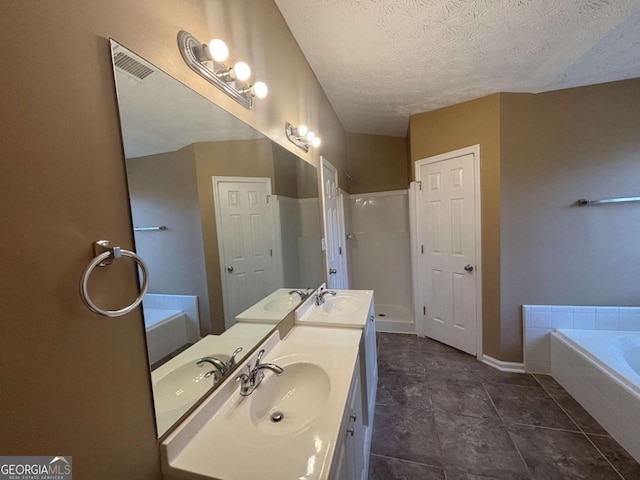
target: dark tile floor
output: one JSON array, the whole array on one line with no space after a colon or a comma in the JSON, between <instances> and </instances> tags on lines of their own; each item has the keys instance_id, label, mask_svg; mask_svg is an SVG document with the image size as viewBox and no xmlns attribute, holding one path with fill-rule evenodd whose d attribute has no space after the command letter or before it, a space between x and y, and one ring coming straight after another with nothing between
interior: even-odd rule
<instances>
[{"instance_id":1,"label":"dark tile floor","mask_svg":"<svg viewBox=\"0 0 640 480\"><path fill-rule=\"evenodd\" d=\"M505 373L479 362L475 358L432 340L411 335L378 333L378 357L379 379L369 480L498 480L541 479L640 480L640 466L551 376Z\"/></svg>"}]
</instances>

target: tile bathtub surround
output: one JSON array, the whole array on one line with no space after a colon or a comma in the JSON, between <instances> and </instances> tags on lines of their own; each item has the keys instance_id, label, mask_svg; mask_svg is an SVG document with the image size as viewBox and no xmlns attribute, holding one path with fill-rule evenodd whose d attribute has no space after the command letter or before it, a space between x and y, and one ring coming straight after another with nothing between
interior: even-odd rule
<instances>
[{"instance_id":1,"label":"tile bathtub surround","mask_svg":"<svg viewBox=\"0 0 640 480\"><path fill-rule=\"evenodd\" d=\"M619 383L616 379L592 360L557 336L553 335L551 340L554 375L565 387L567 392L580 402L584 407L611 436L616 438L621 445L636 458L640 459L640 398L637 393ZM584 424L584 417L576 418L576 422L585 433L597 433L592 425Z\"/></svg>"},{"instance_id":2,"label":"tile bathtub surround","mask_svg":"<svg viewBox=\"0 0 640 480\"><path fill-rule=\"evenodd\" d=\"M197 342L200 338L198 297L194 295L149 294L146 294L143 299L143 308L151 308L171 310L178 310L184 312L187 319L187 337L190 342Z\"/></svg>"},{"instance_id":3,"label":"tile bathtub surround","mask_svg":"<svg viewBox=\"0 0 640 480\"><path fill-rule=\"evenodd\" d=\"M640 465L602 429L551 376L500 372L468 355L435 341L410 335L378 333L378 347L380 356L378 393L370 465L369 480L420 480L441 479L445 480L590 479L640 479Z\"/></svg>"},{"instance_id":4,"label":"tile bathtub surround","mask_svg":"<svg viewBox=\"0 0 640 480\"><path fill-rule=\"evenodd\" d=\"M550 348L550 333L556 329L607 330L632 331L640 331L640 307L567 306L532 305L523 305L524 362L525 370L530 373L536 373L547 374L551 373Z\"/></svg>"}]
</instances>

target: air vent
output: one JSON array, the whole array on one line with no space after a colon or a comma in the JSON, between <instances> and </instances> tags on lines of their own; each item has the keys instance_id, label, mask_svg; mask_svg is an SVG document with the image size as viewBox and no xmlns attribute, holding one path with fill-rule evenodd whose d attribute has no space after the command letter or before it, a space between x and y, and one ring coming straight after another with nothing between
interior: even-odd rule
<instances>
[{"instance_id":1,"label":"air vent","mask_svg":"<svg viewBox=\"0 0 640 480\"><path fill-rule=\"evenodd\" d=\"M116 67L128 73L141 80L145 79L145 78L155 71L144 65L138 61L122 52L114 52L114 63Z\"/></svg>"}]
</instances>

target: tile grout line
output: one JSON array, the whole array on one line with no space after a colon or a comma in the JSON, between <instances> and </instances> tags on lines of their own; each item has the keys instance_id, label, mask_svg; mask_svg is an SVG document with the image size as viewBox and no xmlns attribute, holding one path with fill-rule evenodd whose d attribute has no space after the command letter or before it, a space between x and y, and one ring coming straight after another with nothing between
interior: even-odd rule
<instances>
[{"instance_id":1,"label":"tile grout line","mask_svg":"<svg viewBox=\"0 0 640 480\"><path fill-rule=\"evenodd\" d=\"M600 454L618 475L621 479L625 480L624 476L618 470L607 457L599 448L589 437L589 435L585 434L585 436L587 440Z\"/></svg>"},{"instance_id":2,"label":"tile grout line","mask_svg":"<svg viewBox=\"0 0 640 480\"><path fill-rule=\"evenodd\" d=\"M401 461L402 462L410 463L414 464L428 467L433 468L439 468L444 471L444 467L443 466L433 465L425 463L400 458L396 457L391 457L391 456L374 453L371 453L371 456L377 456L383 458Z\"/></svg>"},{"instance_id":3,"label":"tile grout line","mask_svg":"<svg viewBox=\"0 0 640 480\"><path fill-rule=\"evenodd\" d=\"M488 390L484 382L481 382L484 389L494 408L497 413L502 425L506 432L509 439L514 447L524 466L529 476L529 478L533 478L532 473L528 465L519 449L517 445L513 439L509 430L505 424L504 420L502 416Z\"/></svg>"},{"instance_id":4,"label":"tile grout line","mask_svg":"<svg viewBox=\"0 0 640 480\"><path fill-rule=\"evenodd\" d=\"M545 387L539 379L534 375L534 377L538 383L542 386L543 389L547 394L569 418L576 426L579 430L579 431L596 450L601 456L610 466L618 476L624 480L624 477L612 463L607 457L595 444L589 437L589 436L583 429L574 419L570 414L553 396L549 391L549 389ZM569 392L566 393L573 398Z\"/></svg>"},{"instance_id":5,"label":"tile grout line","mask_svg":"<svg viewBox=\"0 0 640 480\"><path fill-rule=\"evenodd\" d=\"M442 445L438 431L436 416L436 412L434 406L434 404L431 393L431 385L428 381L428 375L427 377L428 392L432 416L433 425L436 438L438 445L442 467L446 480L446 471L444 467L445 460L443 453ZM418 340L419 352L420 350L421 359L422 361L423 354L422 347ZM426 373L426 367L425 370Z\"/></svg>"}]
</instances>

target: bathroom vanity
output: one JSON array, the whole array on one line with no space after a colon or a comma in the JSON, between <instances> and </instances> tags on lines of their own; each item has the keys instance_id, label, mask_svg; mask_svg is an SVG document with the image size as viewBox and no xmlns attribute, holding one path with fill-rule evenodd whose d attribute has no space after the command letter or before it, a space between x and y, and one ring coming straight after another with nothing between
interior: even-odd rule
<instances>
[{"instance_id":1,"label":"bathroom vanity","mask_svg":"<svg viewBox=\"0 0 640 480\"><path fill-rule=\"evenodd\" d=\"M275 480L301 478L310 479L362 480L367 478L377 380L376 349L372 291L336 291L335 295L318 290L296 310L296 324L281 340L277 330L270 335L249 358L243 359L235 377L229 377L161 443L162 468L166 480L193 479L243 480L249 478L271 479ZM259 369L264 372L264 378L249 395L241 396L240 391L247 378ZM281 376L276 374L275 366L283 368Z\"/></svg>"}]
</instances>

